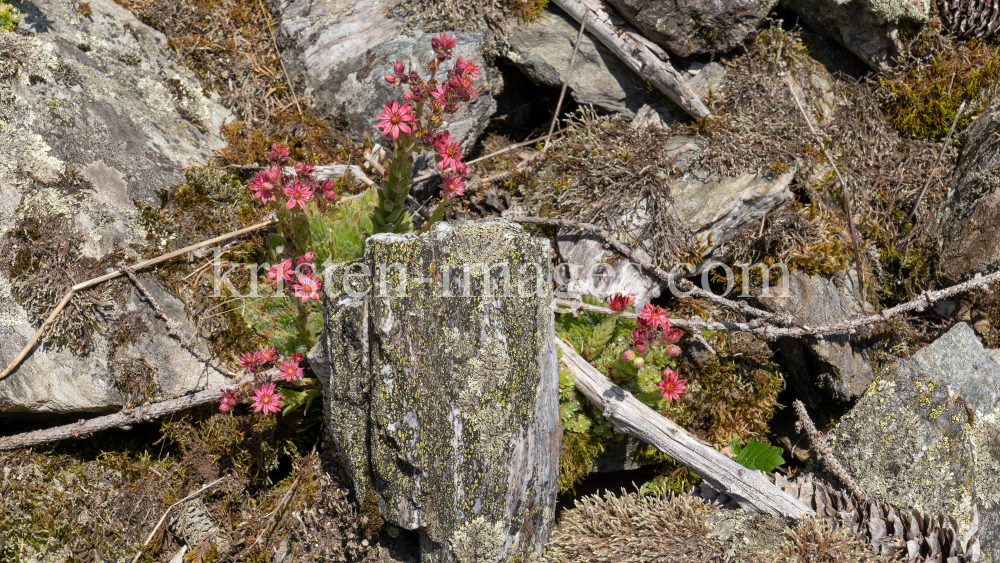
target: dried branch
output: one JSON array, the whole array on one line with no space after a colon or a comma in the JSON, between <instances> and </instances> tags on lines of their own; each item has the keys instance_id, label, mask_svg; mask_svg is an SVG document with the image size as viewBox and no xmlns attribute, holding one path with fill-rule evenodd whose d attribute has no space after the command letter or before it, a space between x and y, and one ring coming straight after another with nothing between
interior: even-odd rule
<instances>
[{"instance_id":1,"label":"dried branch","mask_svg":"<svg viewBox=\"0 0 1000 563\"><path fill-rule=\"evenodd\" d=\"M562 87L561 92L559 97L545 142L542 149L542 155L546 153L551 141L552 136L559 118L559 113L566 94L581 41L586 28L586 21L590 14L589 8L584 13L569 65Z\"/></svg>"},{"instance_id":2,"label":"dried branch","mask_svg":"<svg viewBox=\"0 0 1000 563\"><path fill-rule=\"evenodd\" d=\"M76 293L123 275L123 271L119 270L78 284L72 287L11 363L0 374L0 381L11 374L27 356L47 329ZM216 244L277 224L277 219L272 219L199 243L133 265L131 269L138 270L161 263L199 249Z\"/></svg>"},{"instance_id":3,"label":"dried branch","mask_svg":"<svg viewBox=\"0 0 1000 563\"><path fill-rule=\"evenodd\" d=\"M277 54L280 65L294 102L298 111L301 120L305 123L305 118L294 89L294 86L288 74L281 56L281 51L278 47L274 31L274 25L269 9L263 4L262 0L258 0L261 9L267 18L270 35L274 49Z\"/></svg>"},{"instance_id":4,"label":"dried branch","mask_svg":"<svg viewBox=\"0 0 1000 563\"><path fill-rule=\"evenodd\" d=\"M804 429L810 441L812 448L832 473L838 477L845 486L859 499L867 499L868 495L854 480L838 461L831 448L820 435L810 418L803 403L797 398L793 404L799 419L796 425L796 430Z\"/></svg>"},{"instance_id":5,"label":"dried branch","mask_svg":"<svg viewBox=\"0 0 1000 563\"><path fill-rule=\"evenodd\" d=\"M957 111L955 117L939 154L933 165L925 183L915 202L914 207L907 221L912 221L917 213L920 204L925 194L944 155L947 150L958 122L964 110L966 102L963 100Z\"/></svg>"}]
</instances>

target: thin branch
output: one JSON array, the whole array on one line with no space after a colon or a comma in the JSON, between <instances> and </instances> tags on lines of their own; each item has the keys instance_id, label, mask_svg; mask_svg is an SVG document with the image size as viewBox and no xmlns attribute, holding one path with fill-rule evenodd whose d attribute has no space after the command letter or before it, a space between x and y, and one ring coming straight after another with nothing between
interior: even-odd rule
<instances>
[{"instance_id":1,"label":"thin branch","mask_svg":"<svg viewBox=\"0 0 1000 563\"><path fill-rule=\"evenodd\" d=\"M867 494L854 480L838 461L831 448L820 435L810 418L803 403L797 398L793 404L799 419L795 427L804 429L809 439L813 449L827 466L855 496L862 500L868 498Z\"/></svg>"},{"instance_id":2,"label":"thin branch","mask_svg":"<svg viewBox=\"0 0 1000 563\"><path fill-rule=\"evenodd\" d=\"M274 26L270 11L264 5L262 0L257 0L268 21L268 27L272 41L276 56L277 56L282 70L300 117L303 123L305 122L304 114L298 100L291 80L284 65L280 50L279 50L273 28Z\"/></svg>"},{"instance_id":3,"label":"thin branch","mask_svg":"<svg viewBox=\"0 0 1000 563\"><path fill-rule=\"evenodd\" d=\"M551 141L552 136L559 118L559 113L567 91L571 75L586 26L586 22L590 14L590 10L586 9L582 19L578 35L576 39L574 49L555 110L545 142L542 149L542 155L546 153Z\"/></svg>"},{"instance_id":4,"label":"thin branch","mask_svg":"<svg viewBox=\"0 0 1000 563\"><path fill-rule=\"evenodd\" d=\"M25 359L47 329L76 293L123 275L124 271L118 270L102 276L77 284L71 288L11 363L0 374L0 380L6 379ZM158 264L199 249L216 244L277 224L277 218L260 223L199 243L195 244L131 266L135 270L140 270Z\"/></svg>"},{"instance_id":5,"label":"thin branch","mask_svg":"<svg viewBox=\"0 0 1000 563\"><path fill-rule=\"evenodd\" d=\"M151 542L173 508L196 497L221 482L228 479L228 476L224 476L202 487L193 493L178 501L168 507L155 526L145 541L140 547L140 550L133 559L131 563L137 563L142 554L142 549Z\"/></svg>"},{"instance_id":6,"label":"thin branch","mask_svg":"<svg viewBox=\"0 0 1000 563\"><path fill-rule=\"evenodd\" d=\"M469 166L505 153L515 149L534 144L540 141L544 141L548 137L547 135L510 145L483 156L465 163ZM413 179L414 183L419 182L441 174L438 172L430 172L417 177ZM554 132L553 135L558 135L566 132L568 128L563 128Z\"/></svg>"},{"instance_id":7,"label":"thin branch","mask_svg":"<svg viewBox=\"0 0 1000 563\"><path fill-rule=\"evenodd\" d=\"M954 119L943 145L922 189L917 198L912 211L907 221L912 221L917 213L920 204L926 192L943 157L949 146L950 141L967 102L963 101L957 111Z\"/></svg>"},{"instance_id":8,"label":"thin branch","mask_svg":"<svg viewBox=\"0 0 1000 563\"><path fill-rule=\"evenodd\" d=\"M824 154L828 162L833 169L843 191L844 201L852 242L856 265L860 278L859 288L861 293L862 304L866 303L864 279L865 275L863 265L860 259L859 249L849 189L831 156L825 147L822 139L813 126L805 110L795 92L790 79L786 78L786 83L792 96L808 127L816 139L817 143Z\"/></svg>"}]
</instances>

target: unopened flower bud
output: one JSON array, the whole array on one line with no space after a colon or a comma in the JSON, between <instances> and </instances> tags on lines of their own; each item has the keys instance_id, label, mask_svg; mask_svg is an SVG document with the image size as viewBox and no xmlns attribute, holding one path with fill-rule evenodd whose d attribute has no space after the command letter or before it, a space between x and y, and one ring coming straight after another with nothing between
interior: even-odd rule
<instances>
[{"instance_id":1,"label":"unopened flower bud","mask_svg":"<svg viewBox=\"0 0 1000 563\"><path fill-rule=\"evenodd\" d=\"M635 353L631 350L626 350L622 355L622 360L630 362L631 361L635 358Z\"/></svg>"},{"instance_id":2,"label":"unopened flower bud","mask_svg":"<svg viewBox=\"0 0 1000 563\"><path fill-rule=\"evenodd\" d=\"M393 74L388 74L384 77L388 84L393 84L396 82L396 78Z\"/></svg>"},{"instance_id":3,"label":"unopened flower bud","mask_svg":"<svg viewBox=\"0 0 1000 563\"><path fill-rule=\"evenodd\" d=\"M681 350L678 346L674 345L671 345L666 348L666 352L671 356L678 356L681 354Z\"/></svg>"},{"instance_id":4,"label":"unopened flower bud","mask_svg":"<svg viewBox=\"0 0 1000 563\"><path fill-rule=\"evenodd\" d=\"M404 64L400 61L395 61L393 67L394 72L397 74L403 74L405 69L405 68Z\"/></svg>"},{"instance_id":5,"label":"unopened flower bud","mask_svg":"<svg viewBox=\"0 0 1000 563\"><path fill-rule=\"evenodd\" d=\"M644 365L644 360L641 356L639 357L634 358L633 363L633 364L636 368L641 369Z\"/></svg>"},{"instance_id":6,"label":"unopened flower bud","mask_svg":"<svg viewBox=\"0 0 1000 563\"><path fill-rule=\"evenodd\" d=\"M648 346L647 342L642 340L638 340L633 343L633 346L636 352L641 354L648 351Z\"/></svg>"}]
</instances>

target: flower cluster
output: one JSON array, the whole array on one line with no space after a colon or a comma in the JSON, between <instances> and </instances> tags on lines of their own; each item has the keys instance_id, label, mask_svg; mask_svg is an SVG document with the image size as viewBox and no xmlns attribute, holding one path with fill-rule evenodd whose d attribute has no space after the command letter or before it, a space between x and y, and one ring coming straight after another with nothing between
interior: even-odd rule
<instances>
[{"instance_id":1,"label":"flower cluster","mask_svg":"<svg viewBox=\"0 0 1000 563\"><path fill-rule=\"evenodd\" d=\"M387 83L409 88L403 95L403 104L395 100L385 104L382 113L376 115L379 121L377 126L383 134L394 139L397 153L406 153L406 158L415 151L429 149L436 153L437 169L442 172L440 188L447 199L463 195L464 179L470 173L457 144L448 132L439 130L446 118L459 110L461 103L467 103L478 98L474 81L479 76L480 68L472 61L459 57L444 79L439 81L436 76L444 62L451 59L456 42L453 36L443 33L431 41L434 57L424 66L431 76L425 80L415 68L407 69L403 62L395 61L392 73L385 76ZM397 179L409 181L409 177ZM404 155L396 154L397 159Z\"/></svg>"},{"instance_id":2,"label":"flower cluster","mask_svg":"<svg viewBox=\"0 0 1000 563\"><path fill-rule=\"evenodd\" d=\"M278 280L280 284L286 281L291 282L290 286L296 297L301 299L302 303L307 303L310 299L319 300L322 283L319 278L313 275L312 261L314 257L313 252L308 252L303 255L294 258L295 267L293 268L291 258L280 260L267 270L267 277L272 280Z\"/></svg>"},{"instance_id":3,"label":"flower cluster","mask_svg":"<svg viewBox=\"0 0 1000 563\"><path fill-rule=\"evenodd\" d=\"M289 210L299 207L304 213L307 204L315 197L321 196L330 201L335 201L339 198L334 189L334 181L329 179L320 183L314 176L315 166L304 163L295 164L295 176L286 174L281 167L288 163L289 155L289 148L275 143L269 156L271 167L262 171L253 178L250 186L254 196L263 203L273 202L277 205L282 205Z\"/></svg>"},{"instance_id":4,"label":"flower cluster","mask_svg":"<svg viewBox=\"0 0 1000 563\"><path fill-rule=\"evenodd\" d=\"M622 360L631 363L641 369L645 364L644 356L652 346L665 346L666 353L673 358L681 354L681 350L676 344L683 337L680 330L671 328L667 312L660 307L647 302L639 312L636 320L637 326L630 331L629 338L633 348L622 353ZM668 367L663 370L661 380L657 385L661 390L662 396L667 398L668 403L673 400L679 400L680 394L687 393L686 380L678 380L679 373ZM609 308L616 313L620 313L635 303L635 295L617 293L609 298Z\"/></svg>"},{"instance_id":5,"label":"flower cluster","mask_svg":"<svg viewBox=\"0 0 1000 563\"><path fill-rule=\"evenodd\" d=\"M249 385L234 389L223 390L219 409L223 412L227 412L233 407L244 397L249 397L254 411L267 414L281 410L281 394L276 392L275 383L268 383L264 374L269 365L277 367L280 380L287 382L293 382L303 378L304 371L300 364L304 359L304 354L296 353L287 358L279 356L274 348L265 348L260 350L243 354L240 358L239 366L252 376L253 380Z\"/></svg>"}]
</instances>

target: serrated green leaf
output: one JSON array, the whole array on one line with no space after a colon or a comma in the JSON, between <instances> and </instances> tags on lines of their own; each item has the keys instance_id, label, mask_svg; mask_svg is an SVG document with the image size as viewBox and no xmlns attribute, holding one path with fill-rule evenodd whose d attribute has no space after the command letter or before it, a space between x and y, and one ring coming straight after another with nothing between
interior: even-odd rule
<instances>
[{"instance_id":1,"label":"serrated green leaf","mask_svg":"<svg viewBox=\"0 0 1000 563\"><path fill-rule=\"evenodd\" d=\"M735 460L738 463L752 470L761 470L767 472L772 471L777 467L785 463L785 461L781 455L781 449L758 441L752 438L749 443L741 449Z\"/></svg>"},{"instance_id":2,"label":"serrated green leaf","mask_svg":"<svg viewBox=\"0 0 1000 563\"><path fill-rule=\"evenodd\" d=\"M741 450L740 442L738 437L734 437L732 441L727 445L735 455L739 454Z\"/></svg>"}]
</instances>

